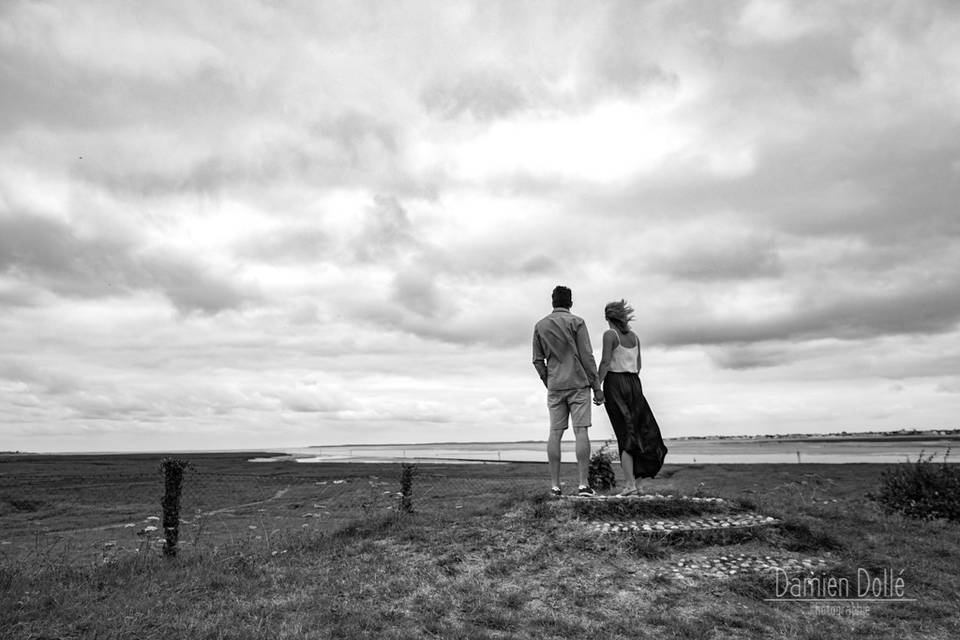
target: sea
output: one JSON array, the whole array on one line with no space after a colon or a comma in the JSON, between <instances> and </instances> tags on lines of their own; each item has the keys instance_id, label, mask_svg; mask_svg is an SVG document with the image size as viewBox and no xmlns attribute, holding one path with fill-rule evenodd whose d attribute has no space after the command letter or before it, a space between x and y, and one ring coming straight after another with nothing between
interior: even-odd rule
<instances>
[{"instance_id":1,"label":"sea","mask_svg":"<svg viewBox=\"0 0 960 640\"><path fill-rule=\"evenodd\" d=\"M960 438L905 439L890 437L872 438L718 438L665 440L668 451L666 463L687 464L824 463L829 464L858 463L890 463L912 461L932 455L935 462L942 461L952 446L958 453L946 459L956 463L960 457ZM471 463L546 462L545 442L522 442L392 444L386 445L339 445L281 449L276 456L255 458L254 462L294 461L305 464L333 462L386 462L407 461L419 463ZM574 461L574 443L572 435L562 443L562 460ZM593 441L594 451L605 445L616 454L616 441Z\"/></svg>"}]
</instances>

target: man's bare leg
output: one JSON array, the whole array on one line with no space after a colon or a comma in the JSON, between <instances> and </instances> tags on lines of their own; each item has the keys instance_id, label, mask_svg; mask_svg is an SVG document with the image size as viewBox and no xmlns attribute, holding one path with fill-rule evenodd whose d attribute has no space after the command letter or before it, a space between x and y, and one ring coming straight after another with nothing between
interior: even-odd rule
<instances>
[{"instance_id":1,"label":"man's bare leg","mask_svg":"<svg viewBox=\"0 0 960 640\"><path fill-rule=\"evenodd\" d=\"M561 441L564 430L560 429L551 429L548 440L547 447L548 464L553 487L560 488Z\"/></svg>"},{"instance_id":2,"label":"man's bare leg","mask_svg":"<svg viewBox=\"0 0 960 640\"><path fill-rule=\"evenodd\" d=\"M576 454L579 478L579 486L589 486L588 479L591 450L590 442L588 432L588 427L574 427L574 432L576 440Z\"/></svg>"}]
</instances>

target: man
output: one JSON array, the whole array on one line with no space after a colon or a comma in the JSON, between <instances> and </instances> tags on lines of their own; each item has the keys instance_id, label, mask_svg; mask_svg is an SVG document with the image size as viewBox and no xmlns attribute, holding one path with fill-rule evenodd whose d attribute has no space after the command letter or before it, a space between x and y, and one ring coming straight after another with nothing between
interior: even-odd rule
<instances>
[{"instance_id":1,"label":"man","mask_svg":"<svg viewBox=\"0 0 960 640\"><path fill-rule=\"evenodd\" d=\"M591 425L590 389L593 388L594 404L601 405L604 399L588 333L583 319L570 313L572 302L572 291L564 286L556 286L552 293L553 312L537 322L533 334L533 364L548 391L547 398L550 420L550 430L547 448L549 468L553 484L550 492L557 496L562 495L560 484L561 438L568 425L568 419L574 430L579 479L578 495L589 496L596 494L588 483L590 448L588 429Z\"/></svg>"}]
</instances>

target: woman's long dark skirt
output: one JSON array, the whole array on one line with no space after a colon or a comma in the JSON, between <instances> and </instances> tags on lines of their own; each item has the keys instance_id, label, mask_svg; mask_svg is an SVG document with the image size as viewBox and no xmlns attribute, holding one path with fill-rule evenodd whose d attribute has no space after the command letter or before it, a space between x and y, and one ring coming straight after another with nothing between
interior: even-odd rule
<instances>
[{"instance_id":1,"label":"woman's long dark skirt","mask_svg":"<svg viewBox=\"0 0 960 640\"><path fill-rule=\"evenodd\" d=\"M636 373L609 372L605 377L603 385L604 405L617 438L619 451L630 453L634 464L634 477L639 478L653 478L660 471L668 450L664 444L659 427L647 400L643 395L641 381Z\"/></svg>"}]
</instances>

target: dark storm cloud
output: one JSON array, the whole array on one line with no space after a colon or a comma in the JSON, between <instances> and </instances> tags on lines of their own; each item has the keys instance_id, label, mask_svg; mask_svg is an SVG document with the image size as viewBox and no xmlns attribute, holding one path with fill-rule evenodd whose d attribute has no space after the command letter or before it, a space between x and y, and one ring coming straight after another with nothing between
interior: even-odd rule
<instances>
[{"instance_id":1,"label":"dark storm cloud","mask_svg":"<svg viewBox=\"0 0 960 640\"><path fill-rule=\"evenodd\" d=\"M240 306L253 296L226 280L210 273L192 257L153 251L147 252L120 241L97 237L83 238L68 225L38 216L1 216L0 221L0 270L11 276L24 279L37 286L48 288L61 295L86 298L108 297L136 290L155 290L163 294L182 312L198 311L206 313L215 313Z\"/></svg>"},{"instance_id":2,"label":"dark storm cloud","mask_svg":"<svg viewBox=\"0 0 960 640\"><path fill-rule=\"evenodd\" d=\"M821 295L813 294L801 297L790 311L767 317L760 309L756 319L745 317L731 319L705 310L700 318L691 318L689 314L655 330L655 341L665 345L747 343L775 340L807 340L830 337L848 340L866 339L884 335L935 334L954 331L960 321L960 276L954 275L953 280L931 283L917 282L892 290L871 290L867 287L848 291L844 294L824 288Z\"/></svg>"},{"instance_id":3,"label":"dark storm cloud","mask_svg":"<svg viewBox=\"0 0 960 640\"><path fill-rule=\"evenodd\" d=\"M671 175L668 171L659 181L639 180L630 187L615 190L571 191L571 210L603 210L610 216L639 219L646 225L672 221L681 222L712 216L719 212L734 212L741 221L760 229L816 237L856 235L879 243L913 241L931 237L960 235L960 217L955 204L960 200L960 118L942 117L935 127L919 117L910 123L872 128L852 123L849 129L841 123L817 126L808 139L787 143L768 143L759 149L755 169L738 178L705 175L702 167Z\"/></svg>"},{"instance_id":4,"label":"dark storm cloud","mask_svg":"<svg viewBox=\"0 0 960 640\"><path fill-rule=\"evenodd\" d=\"M765 153L761 165L753 175L717 188L713 195L705 194L707 198L742 211L759 222L769 219L774 211L776 224L787 231L820 236L852 234L881 241L909 241L938 234L960 235L960 218L956 214L956 204L960 199L960 175L956 163L960 155L960 118L943 118L935 128L918 114L917 119L908 123L867 130L852 124L852 130L822 128L808 146L794 145L769 148Z\"/></svg>"},{"instance_id":5,"label":"dark storm cloud","mask_svg":"<svg viewBox=\"0 0 960 640\"><path fill-rule=\"evenodd\" d=\"M747 280L757 278L768 278L780 276L783 272L783 265L775 244L771 239L758 237L749 237L720 244L708 237L696 237L697 242L682 240L667 253L650 259L651 266L677 278L694 281L735 280ZM654 254L658 253L654 247Z\"/></svg>"},{"instance_id":6,"label":"dark storm cloud","mask_svg":"<svg viewBox=\"0 0 960 640\"><path fill-rule=\"evenodd\" d=\"M798 357L795 351L780 346L776 347L759 344L739 344L737 345L727 345L713 349L710 353L711 360L719 367L723 369L740 370L779 366L791 361Z\"/></svg>"}]
</instances>

